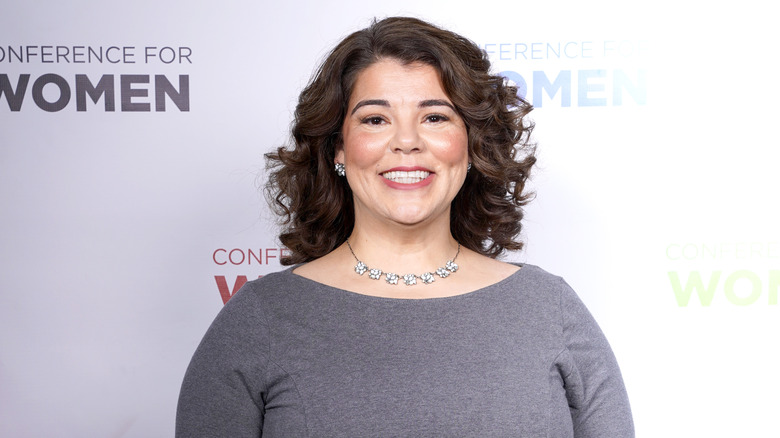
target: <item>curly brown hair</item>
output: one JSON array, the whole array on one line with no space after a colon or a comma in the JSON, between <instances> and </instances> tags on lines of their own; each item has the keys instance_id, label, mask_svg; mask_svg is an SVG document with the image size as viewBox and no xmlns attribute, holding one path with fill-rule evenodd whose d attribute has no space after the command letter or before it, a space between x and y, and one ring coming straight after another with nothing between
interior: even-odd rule
<instances>
[{"instance_id":1,"label":"curly brown hair","mask_svg":"<svg viewBox=\"0 0 780 438\"><path fill-rule=\"evenodd\" d=\"M333 169L336 150L342 145L341 131L352 89L360 72L380 59L392 58L405 64L422 63L432 66L439 72L444 89L464 121L468 131L468 155L473 167L452 203L450 220L452 236L464 246L484 255L495 258L505 250L519 250L524 245L518 239L521 230L522 208L533 197L523 189L535 160L535 148L529 138L534 125L523 118L533 109L502 76L489 74L490 63L486 53L472 42L459 35L415 18L392 17L371 23L369 27L349 35L330 52L307 87L301 92L291 132L294 143L292 148L283 147L265 155L270 172L265 191L272 208L281 216L282 232L278 238L292 253L280 262L287 265L310 261L325 255L344 242L353 230L354 214L352 193L345 179L338 177Z\"/></svg>"}]
</instances>

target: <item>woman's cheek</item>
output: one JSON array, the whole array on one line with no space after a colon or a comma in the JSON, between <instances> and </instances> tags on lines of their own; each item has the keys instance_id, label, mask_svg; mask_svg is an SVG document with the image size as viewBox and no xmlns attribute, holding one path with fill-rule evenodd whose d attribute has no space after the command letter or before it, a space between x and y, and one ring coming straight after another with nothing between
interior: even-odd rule
<instances>
[{"instance_id":1,"label":"woman's cheek","mask_svg":"<svg viewBox=\"0 0 780 438\"><path fill-rule=\"evenodd\" d=\"M346 151L350 156L350 160L361 167L371 164L378 160L383 155L386 143L380 133L355 133L345 146Z\"/></svg>"},{"instance_id":2,"label":"woman's cheek","mask_svg":"<svg viewBox=\"0 0 780 438\"><path fill-rule=\"evenodd\" d=\"M439 139L438 155L440 160L450 163L457 163L467 158L467 139L461 132L451 132Z\"/></svg>"}]
</instances>

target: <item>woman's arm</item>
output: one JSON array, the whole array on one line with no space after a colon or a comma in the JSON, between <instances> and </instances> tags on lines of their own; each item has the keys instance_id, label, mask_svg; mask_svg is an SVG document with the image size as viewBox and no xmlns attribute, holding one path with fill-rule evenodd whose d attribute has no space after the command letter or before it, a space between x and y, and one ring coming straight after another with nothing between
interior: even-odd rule
<instances>
[{"instance_id":1,"label":"woman's arm","mask_svg":"<svg viewBox=\"0 0 780 438\"><path fill-rule=\"evenodd\" d=\"M186 372L179 397L176 421L176 438L216 437L260 437L263 423L264 410L263 403L263 380L268 348L268 331L265 322L253 304L248 302L252 291L243 291L232 298L218 315L208 330L196 351Z\"/></svg>"},{"instance_id":2,"label":"woman's arm","mask_svg":"<svg viewBox=\"0 0 780 438\"><path fill-rule=\"evenodd\" d=\"M579 298L568 285L564 285L561 297L563 332L566 348L561 358L564 382L574 428L574 436L578 438L631 438L635 436L631 411L627 394L617 362L605 336L590 313Z\"/></svg>"}]
</instances>

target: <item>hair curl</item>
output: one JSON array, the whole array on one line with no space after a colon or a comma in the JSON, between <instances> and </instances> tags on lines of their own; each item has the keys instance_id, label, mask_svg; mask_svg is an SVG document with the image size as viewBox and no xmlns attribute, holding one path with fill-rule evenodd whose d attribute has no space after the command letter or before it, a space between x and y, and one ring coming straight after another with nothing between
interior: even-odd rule
<instances>
[{"instance_id":1,"label":"hair curl","mask_svg":"<svg viewBox=\"0 0 780 438\"><path fill-rule=\"evenodd\" d=\"M310 83L300 94L292 128L293 148L282 147L265 155L270 175L265 189L271 208L280 215L283 231L278 238L292 253L280 261L285 265L307 262L325 255L344 242L352 231L354 223L354 208L351 190L345 180L337 176L333 169L336 150L341 144L341 130L351 92L359 73L380 59L393 58L405 64L422 63L432 66L439 72L444 89L464 121L468 132L468 154L473 167L452 203L450 224L453 237L466 247L494 259L505 250L519 250L524 245L518 239L521 230L522 208L533 197L523 189L535 161L535 148L529 138L534 125L523 118L533 109L530 104L518 96L516 87L508 85L502 76L490 74L488 55L472 42L456 34L415 18L393 17L373 22L368 28L352 33L335 47L315 73Z\"/></svg>"}]
</instances>

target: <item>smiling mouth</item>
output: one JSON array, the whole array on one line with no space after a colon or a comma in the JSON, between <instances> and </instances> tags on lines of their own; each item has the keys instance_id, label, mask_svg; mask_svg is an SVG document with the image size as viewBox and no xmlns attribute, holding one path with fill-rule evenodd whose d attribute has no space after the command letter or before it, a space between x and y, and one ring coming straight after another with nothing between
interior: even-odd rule
<instances>
[{"instance_id":1,"label":"smiling mouth","mask_svg":"<svg viewBox=\"0 0 780 438\"><path fill-rule=\"evenodd\" d=\"M419 170L413 171L391 171L383 173L382 175L384 178L399 184L413 184L421 182L429 176L431 172Z\"/></svg>"}]
</instances>

